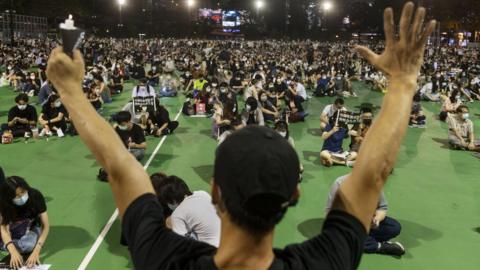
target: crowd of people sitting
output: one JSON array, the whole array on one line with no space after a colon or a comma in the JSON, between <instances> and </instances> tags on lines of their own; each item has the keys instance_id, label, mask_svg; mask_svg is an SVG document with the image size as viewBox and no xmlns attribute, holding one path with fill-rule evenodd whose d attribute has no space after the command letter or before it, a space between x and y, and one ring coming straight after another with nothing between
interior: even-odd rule
<instances>
[{"instance_id":1,"label":"crowd of people sitting","mask_svg":"<svg viewBox=\"0 0 480 270\"><path fill-rule=\"evenodd\" d=\"M158 39L141 41L132 39L123 40L92 38L85 40L81 48L87 68L82 91L100 115L103 107L127 90L131 90L131 98L121 111L112 116L108 116L128 151L140 162L144 157L147 145L145 136L165 136L174 133L179 123L162 104L161 99L185 96L182 114L193 117L210 117L212 121L212 135L220 144L235 131L250 125L269 126L294 145L289 129L291 124L304 121L308 116L308 99L328 96L337 97L334 103L326 106L320 116L321 136L324 142L320 152L321 163L326 166L341 165L353 167L362 143L374 119L374 108L364 105L358 112L347 109L348 99L357 97L354 81L364 81L374 91L386 93L388 88L388 78L350 50L350 43L337 43L265 41L221 41ZM40 137L76 135L75 128L54 87L46 76L47 58L51 49L57 45L55 41L22 40L13 48L0 43L0 86L10 86L12 90L18 92L8 114L8 122L1 126L2 143L11 143L15 137ZM480 142L476 139L467 104L480 100L480 62L477 49L446 47L428 47L410 117L410 127L426 128L427 120L420 101L443 103L437 117L448 124L448 141L453 149L480 151ZM176 232L218 246L220 233L219 222L208 194L200 191L191 192L185 182L177 177L159 174L152 176L153 184L166 213L172 213L166 224ZM373 221L375 225L364 250L373 253L401 255L405 252L402 244L387 242L400 233L400 223L386 216L386 200L382 197ZM21 178L9 177L7 198L2 193L2 204L9 197L17 205L27 200L23 194L36 194L36 228L43 226L43 233L37 231L36 238L40 244L46 239L48 222L43 197ZM9 221L3 214L13 206L2 206L2 237L15 262L20 260L13 250L24 246L7 234L3 224ZM338 187L342 181L343 177L334 184L326 212ZM343 140L350 137L351 141L348 152L343 150ZM373 44L374 49L383 49L383 43ZM127 80L134 84L133 89L126 89ZM33 252L31 247L22 251ZM193 224L183 224L187 219ZM37 103L30 102L36 96ZM28 261L37 261L36 256ZM40 113L34 105L41 107Z\"/></svg>"}]
</instances>

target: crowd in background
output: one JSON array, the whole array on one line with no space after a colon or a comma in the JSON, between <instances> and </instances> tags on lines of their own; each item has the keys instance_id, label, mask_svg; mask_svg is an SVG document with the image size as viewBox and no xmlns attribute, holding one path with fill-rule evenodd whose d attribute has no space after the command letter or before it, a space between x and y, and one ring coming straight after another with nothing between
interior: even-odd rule
<instances>
[{"instance_id":1,"label":"crowd in background","mask_svg":"<svg viewBox=\"0 0 480 270\"><path fill-rule=\"evenodd\" d=\"M179 123L162 104L161 98L182 98L184 115L194 117L208 117L212 119L212 136L221 143L234 131L249 125L270 126L294 146L290 131L290 125L314 116L308 113L308 99L328 96L337 98L334 103L327 105L320 116L320 125L324 142L321 153L322 164L326 166L339 165L353 166L362 142L374 120L374 109L368 106L362 107L357 113L355 123L343 121L343 113L348 111L349 99L359 96L354 81L363 81L373 91L388 92L387 75L375 69L351 51L352 43L343 42L281 41L225 41L158 39L146 40L126 39L122 40L89 38L80 46L87 68L83 85L84 93L95 109L102 114L104 104L110 103L125 91L131 91L131 98L119 113L104 116L110 119L124 144L138 160L143 160L147 146L145 136L163 136L173 134ZM9 108L8 122L2 125L2 143L11 143L14 137L34 137L76 135L75 128L55 89L46 76L47 61L51 49L58 44L52 40L20 40L14 48L0 42L0 86L11 86L0 91L15 91L18 95ZM458 47L427 47L409 124L413 127L425 128L432 119L426 119L420 101L439 102L438 119L448 123L448 141L453 149L479 151L480 143L476 138L468 104L480 100L480 60L477 49ZM166 212L171 211L170 227L182 234L217 245L219 240L218 219L205 217L216 216L212 208L202 208L202 204L209 205L209 195L201 192L191 192L181 178L156 175L152 180ZM375 228L395 231L387 236L380 231L370 239L368 251L399 255L404 253L403 247L392 243L381 245L400 233L400 225L394 220L386 217L386 201L381 201ZM195 215L194 222L208 223L207 229L189 230L179 223L184 215ZM383 43L368 44L376 51L383 50ZM350 136L351 144L346 152L343 148L343 141ZM125 89L127 80L135 85L132 89ZM164 190L176 190L175 197ZM204 216L191 208L204 210ZM15 178L9 178L16 183L24 183ZM38 214L46 213L46 208L42 208ZM23 184L23 190L29 190L28 185ZM36 95L37 105L31 101ZM39 112L34 105L42 107Z\"/></svg>"}]
</instances>

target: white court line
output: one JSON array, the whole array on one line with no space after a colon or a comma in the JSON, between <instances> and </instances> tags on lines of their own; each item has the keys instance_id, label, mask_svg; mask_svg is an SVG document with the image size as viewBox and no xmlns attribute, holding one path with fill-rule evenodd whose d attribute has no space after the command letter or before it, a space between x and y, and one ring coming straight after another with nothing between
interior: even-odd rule
<instances>
[{"instance_id":1,"label":"white court line","mask_svg":"<svg viewBox=\"0 0 480 270\"><path fill-rule=\"evenodd\" d=\"M93 258L98 249L117 218L119 214L118 209L115 210L105 226L87 254L82 261L80 265L77 269L80 270L85 270ZM148 160L144 166L144 169L147 170L154 158L161 148L168 136L164 135L161 140ZM182 112L182 107L174 119L176 122L180 116Z\"/></svg>"}]
</instances>

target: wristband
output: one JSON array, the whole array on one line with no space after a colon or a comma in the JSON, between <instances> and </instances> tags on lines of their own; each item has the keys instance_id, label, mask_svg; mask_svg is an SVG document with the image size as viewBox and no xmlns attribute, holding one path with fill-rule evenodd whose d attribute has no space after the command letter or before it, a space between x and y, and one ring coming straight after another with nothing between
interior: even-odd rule
<instances>
[{"instance_id":1,"label":"wristband","mask_svg":"<svg viewBox=\"0 0 480 270\"><path fill-rule=\"evenodd\" d=\"M11 242L6 243L5 247L8 251L8 246L11 244L13 244L13 241L9 241Z\"/></svg>"}]
</instances>

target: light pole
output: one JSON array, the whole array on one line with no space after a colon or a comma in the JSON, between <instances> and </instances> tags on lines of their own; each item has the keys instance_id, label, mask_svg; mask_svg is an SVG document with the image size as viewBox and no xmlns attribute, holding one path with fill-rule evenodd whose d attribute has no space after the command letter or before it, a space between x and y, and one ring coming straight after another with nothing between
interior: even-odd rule
<instances>
[{"instance_id":1,"label":"light pole","mask_svg":"<svg viewBox=\"0 0 480 270\"><path fill-rule=\"evenodd\" d=\"M186 3L188 10L189 21L191 21L191 13L192 9L195 5L196 4L195 0L187 0Z\"/></svg>"},{"instance_id":2,"label":"light pole","mask_svg":"<svg viewBox=\"0 0 480 270\"><path fill-rule=\"evenodd\" d=\"M126 0L117 0L117 1L119 8L119 22L118 26L121 27L123 27L123 21L122 14L123 6L126 5Z\"/></svg>"},{"instance_id":3,"label":"light pole","mask_svg":"<svg viewBox=\"0 0 480 270\"><path fill-rule=\"evenodd\" d=\"M326 30L327 28L326 18L327 18L326 14L331 10L332 10L333 6L332 2L325 0L321 5L323 21L324 27L322 28Z\"/></svg>"},{"instance_id":4,"label":"light pole","mask_svg":"<svg viewBox=\"0 0 480 270\"><path fill-rule=\"evenodd\" d=\"M259 19L259 14L260 10L264 8L265 4L266 3L262 0L256 0L255 4L257 19Z\"/></svg>"}]
</instances>

